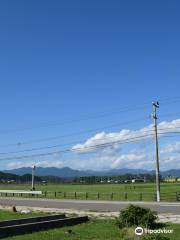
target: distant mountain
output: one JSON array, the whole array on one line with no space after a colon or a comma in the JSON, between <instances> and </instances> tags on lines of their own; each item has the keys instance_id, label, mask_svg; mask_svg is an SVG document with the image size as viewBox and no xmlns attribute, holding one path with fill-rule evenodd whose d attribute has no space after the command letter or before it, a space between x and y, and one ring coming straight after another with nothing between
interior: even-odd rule
<instances>
[{"instance_id":1,"label":"distant mountain","mask_svg":"<svg viewBox=\"0 0 180 240\"><path fill-rule=\"evenodd\" d=\"M83 171L79 170L75 170L68 167L61 168L51 167L44 168L40 167L39 166L36 170L36 175L39 176L54 176L62 178L80 177L91 176L108 176L123 175L128 173L131 174L141 174L145 173L154 174L155 172L151 170L151 171L146 170L142 169L131 169L125 168L119 169L115 169L104 171L99 171L85 170ZM6 173L16 174L21 176L25 174L31 174L32 170L31 168L17 168L19 169L6 170L2 171ZM162 171L161 174L163 177L170 176L175 176L180 177L180 168L179 170L171 169L172 170Z\"/></svg>"},{"instance_id":2,"label":"distant mountain","mask_svg":"<svg viewBox=\"0 0 180 240\"><path fill-rule=\"evenodd\" d=\"M36 170L36 175L39 176L55 176L63 178L66 177L76 177L85 176L89 176L88 172L84 171L75 170L68 167L60 168L50 167L46 168L38 167ZM20 175L20 176L26 174L31 174L32 170L31 168L17 168L19 169L6 170L3 172L10 173Z\"/></svg>"},{"instance_id":3,"label":"distant mountain","mask_svg":"<svg viewBox=\"0 0 180 240\"><path fill-rule=\"evenodd\" d=\"M103 172L106 173L107 176L118 175L123 175L128 173L133 174L138 174L142 173L140 174L147 173L151 172L143 169L133 169L124 168L120 169L114 169L107 171Z\"/></svg>"},{"instance_id":4,"label":"distant mountain","mask_svg":"<svg viewBox=\"0 0 180 240\"><path fill-rule=\"evenodd\" d=\"M122 175L127 173L134 174L144 173L148 173L148 171L141 169L129 169L125 168L119 169L114 169L106 171L97 171L87 170L85 171L75 170L68 167L61 168L49 167L45 168L39 167L36 170L36 175L39 176L55 176L63 178L73 177L90 176L105 176ZM5 170L4 171L4 172L9 173L16 174L21 176L25 174L31 174L32 170L31 168L17 168L19 169Z\"/></svg>"},{"instance_id":5,"label":"distant mountain","mask_svg":"<svg viewBox=\"0 0 180 240\"><path fill-rule=\"evenodd\" d=\"M20 176L16 174L1 172L0 173L0 183L6 183L10 182L8 183L12 182L10 183L17 182L24 182L31 181L32 177L31 174L25 174L21 176ZM42 181L42 179L40 177L36 176L35 177L35 181Z\"/></svg>"},{"instance_id":6,"label":"distant mountain","mask_svg":"<svg viewBox=\"0 0 180 240\"><path fill-rule=\"evenodd\" d=\"M14 180L18 178L19 177L15 174L9 173L0 172L0 179L8 180L9 179L13 179Z\"/></svg>"},{"instance_id":7,"label":"distant mountain","mask_svg":"<svg viewBox=\"0 0 180 240\"><path fill-rule=\"evenodd\" d=\"M172 176L176 177L180 177L180 169L171 169L169 170L168 170L161 172L161 174L163 177Z\"/></svg>"}]
</instances>

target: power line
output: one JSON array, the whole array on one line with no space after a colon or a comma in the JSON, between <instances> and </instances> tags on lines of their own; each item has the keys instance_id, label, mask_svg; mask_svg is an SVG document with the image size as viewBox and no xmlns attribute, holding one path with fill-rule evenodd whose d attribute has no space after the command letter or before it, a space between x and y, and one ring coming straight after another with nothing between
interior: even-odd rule
<instances>
[{"instance_id":1,"label":"power line","mask_svg":"<svg viewBox=\"0 0 180 240\"><path fill-rule=\"evenodd\" d=\"M12 143L8 144L1 144L0 147L20 146L24 145L28 145L28 144L44 142L49 141L55 140L67 137L74 136L78 136L83 134L97 131L115 127L120 126L129 126L127 125L132 124L141 121L149 119L147 117L145 118L141 118L130 121L129 121L108 125L102 127L90 129L89 130L79 131L68 134L53 137L37 139L23 142ZM158 130L160 130L159 128ZM166 115L167 117L167 114Z\"/></svg>"},{"instance_id":2,"label":"power line","mask_svg":"<svg viewBox=\"0 0 180 240\"><path fill-rule=\"evenodd\" d=\"M45 142L46 141L55 140L67 137L76 136L82 135L83 134L97 131L115 127L120 126L129 126L127 125L132 124L141 121L147 120L149 118L141 118L137 119L130 121L123 122L114 124L108 125L102 127L90 129L89 130L79 131L68 134L52 137L39 139L27 141L25 142L21 142L9 144L6 144L0 145L0 147L4 147L15 146L27 145L33 143Z\"/></svg>"},{"instance_id":3,"label":"power line","mask_svg":"<svg viewBox=\"0 0 180 240\"><path fill-rule=\"evenodd\" d=\"M56 148L62 146L66 146L72 144L76 144L74 141L73 143L61 144L51 146L47 146L38 148L27 149L19 151L15 151L0 153L1 154L8 154L21 153L25 152L36 151L45 149ZM42 139L26 142L20 144L20 145L25 144L31 143L34 142L50 140L64 137L68 136L77 135L77 131L76 133L69 134L51 138ZM100 128L92 129L84 131L79 132L79 134L85 133L102 129L102 127ZM177 129L179 127L172 127L170 128L159 128L158 131L161 130L173 129ZM97 141L103 141L108 139L111 138L111 137L106 137L108 138L101 139ZM106 127L113 127L121 124L114 124L112 125ZM160 132L157 134L168 134L168 132ZM148 130L146 131L141 131L141 133L149 132L153 130ZM136 120L134 120L129 122L130 123L132 123L136 121L140 121L140 119ZM7 145L2 145L5 146L15 145L17 146L19 144L11 144ZM127 111L131 110L127 108L123 110L120 111ZM148 135L144 136L138 136L141 138L147 137ZM139 130L134 130L134 132L138 131ZM124 139L127 140L131 140L131 138L129 139ZM120 125L125 124L124 123L120 123L122 124ZM145 105L146 105L146 103L142 104ZM113 143L114 142L110 142L111 145L111 143ZM110 144L108 143L104 143L106 144ZM128 122L125 123L126 125ZM116 137L112 137L113 138L115 138ZM178 133L180 132L175 132ZM179 101L178 99L177 101ZM96 147L95 145L94 147ZM143 119L144 121L144 118Z\"/></svg>"},{"instance_id":4,"label":"power line","mask_svg":"<svg viewBox=\"0 0 180 240\"><path fill-rule=\"evenodd\" d=\"M116 141L100 144L98 144L91 146L81 148L77 148L73 150L71 149L73 148L61 150L52 152L36 154L20 156L8 157L4 158L0 158L0 161L8 160L23 159L28 158L39 157L51 155L67 153L72 152L70 153L74 152L78 153L78 151L82 153L84 151L82 150L86 150L84 152L96 150L107 147L112 146L117 143L119 144L119 145L128 143L132 143L136 142L140 140L147 139L147 137L152 137L155 135L153 134L148 134L150 135L141 136L127 139L123 140ZM164 137L169 137L167 136L161 136ZM161 133L159 134L163 134L165 133Z\"/></svg>"},{"instance_id":5,"label":"power line","mask_svg":"<svg viewBox=\"0 0 180 240\"><path fill-rule=\"evenodd\" d=\"M180 115L180 112L176 113L175 113L161 114L158 116L163 117L175 116Z\"/></svg>"},{"instance_id":6,"label":"power line","mask_svg":"<svg viewBox=\"0 0 180 240\"><path fill-rule=\"evenodd\" d=\"M66 143L64 144L60 144L49 146L42 147L36 148L27 149L18 151L4 152L0 152L0 155L2 155L18 153L28 152L41 150L60 147L63 146L65 146L73 144L77 144L77 140L75 143L75 141L73 142ZM180 131L178 132L172 131L174 132L159 132L160 129L160 131L163 130L171 130L180 129L180 127L175 127L177 128L159 128L158 130L158 134L168 134L172 133L177 134L179 133L180 135ZM114 139L119 137L117 136L113 136L111 137L105 137L98 140L96 141L102 141ZM140 131L140 134L152 132L154 131L153 129L149 129L149 130ZM129 134L134 134L138 131L140 130L134 130L132 131L134 132ZM137 136L140 137L147 137L143 135L141 136ZM123 139L126 140L128 139Z\"/></svg>"},{"instance_id":7,"label":"power line","mask_svg":"<svg viewBox=\"0 0 180 240\"><path fill-rule=\"evenodd\" d=\"M27 149L25 150L16 151L6 152L0 152L0 155L12 154L17 153L29 152L34 151L42 150L46 149L55 148L62 146L65 146L73 144L77 144L77 140L76 142L72 142L68 143L55 145L42 147L38 148ZM114 137L107 137L105 138L100 139L97 141L102 141L116 138ZM146 137L144 136L139 136L136 138L142 137ZM132 139L130 138L126 139L123 139L126 140ZM123 141L123 140L119 140L119 141ZM134 137L132 138L133 140L134 138Z\"/></svg>"},{"instance_id":8,"label":"power line","mask_svg":"<svg viewBox=\"0 0 180 240\"><path fill-rule=\"evenodd\" d=\"M0 130L0 133L3 134L7 133L23 131L36 129L41 128L45 128L49 127L54 126L64 125L82 121L95 119L102 118L112 115L125 112L133 111L146 108L146 107L148 103L143 103L145 104L138 105L134 105L127 107L129 106L122 108L118 108L118 110L110 112L105 112L97 113L92 116L86 116L76 119L68 120L61 122L51 122L41 123L41 125L38 125L33 127L29 127L17 129L12 129Z\"/></svg>"},{"instance_id":9,"label":"power line","mask_svg":"<svg viewBox=\"0 0 180 240\"><path fill-rule=\"evenodd\" d=\"M138 104L124 107L115 109L113 111L109 112L100 112L90 116L83 116L80 118L76 119L72 119L61 122L51 122L41 123L41 125L34 126L32 127L28 127L16 129L12 129L0 130L1 135L2 134L16 132L31 130L35 129L44 128L55 126L64 125L82 121L95 119L102 118L112 115L120 113L125 112L133 111L143 109L147 107L149 105L150 101L148 101L141 104ZM160 99L161 103L164 104L162 103L170 104L175 103L180 101L180 97L177 97L170 100L170 98L168 98Z\"/></svg>"},{"instance_id":10,"label":"power line","mask_svg":"<svg viewBox=\"0 0 180 240\"><path fill-rule=\"evenodd\" d=\"M66 149L52 152L46 153L34 154L30 155L18 156L3 158L0 158L0 160L8 160L21 159L35 157L45 156L49 155L71 152L75 152L75 150L73 151L71 147L70 149ZM145 136L143 137L139 137L131 138L130 141L123 141L122 143L122 140L118 141L114 141L110 143L107 143L99 144L87 147L84 147L85 150L91 150L108 146L114 145L116 143L123 144L131 142L134 142L141 138L141 139L147 137ZM76 148L76 151L82 151L82 148ZM149 134L152 136L153 136L153 134Z\"/></svg>"}]
</instances>

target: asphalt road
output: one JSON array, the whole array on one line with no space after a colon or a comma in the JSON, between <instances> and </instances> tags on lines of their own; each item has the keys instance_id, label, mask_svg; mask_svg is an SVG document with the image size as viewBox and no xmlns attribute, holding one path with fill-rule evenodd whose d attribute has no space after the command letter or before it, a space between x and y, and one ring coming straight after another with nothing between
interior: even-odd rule
<instances>
[{"instance_id":1,"label":"asphalt road","mask_svg":"<svg viewBox=\"0 0 180 240\"><path fill-rule=\"evenodd\" d=\"M0 205L7 206L21 206L34 207L64 209L81 210L104 212L117 212L121 209L129 205L130 203L145 207L151 208L151 209L156 211L159 213L169 213L173 214L180 215L180 203L171 203L163 202L159 203L153 202L127 202L113 201L109 201L81 200L66 200L38 199L6 198L2 198L1 196L0 201Z\"/></svg>"}]
</instances>

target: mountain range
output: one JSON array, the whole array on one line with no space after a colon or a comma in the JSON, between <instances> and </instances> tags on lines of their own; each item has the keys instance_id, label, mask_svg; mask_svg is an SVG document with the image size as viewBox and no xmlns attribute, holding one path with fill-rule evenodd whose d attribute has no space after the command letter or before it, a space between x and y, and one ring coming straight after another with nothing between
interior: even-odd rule
<instances>
[{"instance_id":1,"label":"mountain range","mask_svg":"<svg viewBox=\"0 0 180 240\"><path fill-rule=\"evenodd\" d=\"M122 175L127 173L132 174L154 174L155 172L151 170L137 169L127 169L129 168L114 169L101 171L83 170L78 170L72 169L68 167L59 168L53 167L41 168L43 167L38 167L36 170L36 175L39 176L55 176L63 178L77 177L90 176L109 176ZM32 170L30 167L21 167L23 168L19 168L10 170L5 170L2 172L16 174L21 176L25 174L31 174ZM161 174L163 177L168 176L175 176L180 177L180 169L170 169L172 170L161 171Z\"/></svg>"}]
</instances>

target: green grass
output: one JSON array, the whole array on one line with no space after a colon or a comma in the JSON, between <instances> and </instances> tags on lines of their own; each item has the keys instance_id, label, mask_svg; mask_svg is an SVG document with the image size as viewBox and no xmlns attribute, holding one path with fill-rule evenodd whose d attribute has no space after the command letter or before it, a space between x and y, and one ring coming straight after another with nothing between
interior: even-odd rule
<instances>
[{"instance_id":1,"label":"green grass","mask_svg":"<svg viewBox=\"0 0 180 240\"><path fill-rule=\"evenodd\" d=\"M168 224L167 227L169 229L173 229L173 234L169 234L171 235L169 236L171 240L179 240L180 238L180 224Z\"/></svg>"},{"instance_id":2,"label":"green grass","mask_svg":"<svg viewBox=\"0 0 180 240\"><path fill-rule=\"evenodd\" d=\"M120 231L115 225L115 221L111 220L93 220L86 223L70 227L59 228L47 231L38 232L31 234L27 234L25 235L6 238L8 240L38 240L60 240L58 239L64 240L69 239L76 240L80 239L87 240L93 239L91 240L106 240L104 239L113 240L120 240ZM68 234L67 231L69 229L73 230L71 234Z\"/></svg>"},{"instance_id":3,"label":"green grass","mask_svg":"<svg viewBox=\"0 0 180 240\"><path fill-rule=\"evenodd\" d=\"M142 195L142 200L147 201L153 201L155 198L155 183L140 183L138 184L94 184L90 185L76 184L48 184L47 186L39 185L36 186L36 190L47 191L47 198L55 198L54 192L57 192L56 198L64 198L64 192L66 192L66 198L86 199L86 193L88 193L88 199L98 199L99 195L99 199L110 200L113 198L113 200L125 200L127 192L127 199L136 201L141 200ZM167 201L176 201L176 197L175 193L180 191L180 183L161 183L161 190L162 200ZM32 187L29 185L24 185L19 184L15 185L0 185L0 189L17 189L21 190L22 189L27 190ZM76 191L76 196L75 194ZM112 195L113 192L113 196Z\"/></svg>"},{"instance_id":4,"label":"green grass","mask_svg":"<svg viewBox=\"0 0 180 240\"><path fill-rule=\"evenodd\" d=\"M91 220L87 223L81 224L69 227L58 228L46 231L37 232L30 234L21 235L7 238L2 238L5 240L40 240L60 240L58 239L65 240L124 240L121 236L121 230L119 229L115 223L115 220ZM180 232L180 225L176 224L168 224L165 228L173 229L174 233L167 236L169 236L171 240L179 240ZM9 219L18 218L22 217L22 215L18 213L14 213L6 211L0 211L0 219L2 220ZM73 234L69 234L68 235L67 230L71 229ZM27 217L34 216L37 214L29 214L25 216Z\"/></svg>"},{"instance_id":5,"label":"green grass","mask_svg":"<svg viewBox=\"0 0 180 240\"><path fill-rule=\"evenodd\" d=\"M5 220L15 219L20 218L25 218L39 216L45 215L45 213L33 213L23 214L15 212L7 211L0 211L0 221Z\"/></svg>"}]
</instances>

